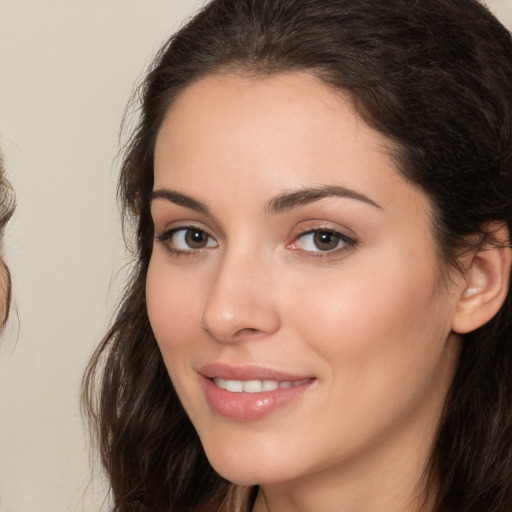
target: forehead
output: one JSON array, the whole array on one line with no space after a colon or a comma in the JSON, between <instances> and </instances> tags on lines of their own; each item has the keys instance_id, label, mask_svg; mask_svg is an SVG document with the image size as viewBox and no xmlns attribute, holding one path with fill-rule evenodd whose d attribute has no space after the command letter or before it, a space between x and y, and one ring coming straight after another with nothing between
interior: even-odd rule
<instances>
[{"instance_id":1,"label":"forehead","mask_svg":"<svg viewBox=\"0 0 512 512\"><path fill-rule=\"evenodd\" d=\"M315 135L332 130L332 124L339 118L344 119L347 125L352 121L352 126L348 127L353 134L363 138L367 133L373 136L366 142L389 145L389 141L370 128L358 117L348 93L329 86L313 75L303 72L295 72L264 76L251 77L235 74L219 74L209 75L189 85L171 105L159 131L157 143L172 133L171 128L180 127L172 135L186 135L185 128L193 129L202 128L201 132L195 131L193 136L199 143L202 131L206 128L213 133L218 126L225 130L235 126L238 131L242 124L251 131L251 135L264 137L273 129L273 138L282 143L285 135L304 138L307 134L313 141ZM242 131L232 142L240 142L247 133ZM364 125L366 130L354 130L355 125ZM306 122L313 130L301 131Z\"/></svg>"},{"instance_id":2,"label":"forehead","mask_svg":"<svg viewBox=\"0 0 512 512\"><path fill-rule=\"evenodd\" d=\"M171 186L187 193L201 185L210 195L220 192L228 184L240 194L264 190L267 195L299 187L326 184L362 189L366 195L386 196L384 202L402 200L405 195L418 192L401 174L390 155L391 143L377 131L369 127L358 115L348 94L335 90L317 78L306 73L288 73L261 78L253 78L230 74L208 76L188 86L171 106L158 133L155 154L155 188Z\"/></svg>"}]
</instances>

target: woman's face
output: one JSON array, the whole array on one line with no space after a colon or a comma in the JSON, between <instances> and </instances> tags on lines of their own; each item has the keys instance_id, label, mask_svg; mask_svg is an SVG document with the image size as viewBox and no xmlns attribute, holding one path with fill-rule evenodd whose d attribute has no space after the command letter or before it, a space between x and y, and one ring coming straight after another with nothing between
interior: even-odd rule
<instances>
[{"instance_id":1,"label":"woman's face","mask_svg":"<svg viewBox=\"0 0 512 512\"><path fill-rule=\"evenodd\" d=\"M457 296L442 279L431 226L432 211L426 196L398 173L384 138L364 123L347 99L310 75L294 73L258 79L229 75L207 77L188 87L171 107L158 134L155 153L155 180L152 208L156 236L147 278L147 305L151 324L173 383L215 469L228 480L246 484L273 484L322 475L373 471L380 463L392 472L412 457L414 472L428 451L457 358L458 340L450 331Z\"/></svg>"}]
</instances>

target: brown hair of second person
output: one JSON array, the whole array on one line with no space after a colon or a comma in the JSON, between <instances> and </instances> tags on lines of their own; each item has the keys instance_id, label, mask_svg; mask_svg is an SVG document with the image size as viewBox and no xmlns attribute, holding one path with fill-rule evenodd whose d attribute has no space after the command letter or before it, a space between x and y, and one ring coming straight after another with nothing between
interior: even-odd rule
<instances>
[{"instance_id":1,"label":"brown hair of second person","mask_svg":"<svg viewBox=\"0 0 512 512\"><path fill-rule=\"evenodd\" d=\"M0 303L2 306L0 309L1 318L0 322L3 327L8 318L9 314L11 299L11 279L9 270L2 256L1 245L1 241L6 226L13 213L15 204L13 192L10 184L7 180L3 164L3 160L0 154L0 292L2 296Z\"/></svg>"}]
</instances>

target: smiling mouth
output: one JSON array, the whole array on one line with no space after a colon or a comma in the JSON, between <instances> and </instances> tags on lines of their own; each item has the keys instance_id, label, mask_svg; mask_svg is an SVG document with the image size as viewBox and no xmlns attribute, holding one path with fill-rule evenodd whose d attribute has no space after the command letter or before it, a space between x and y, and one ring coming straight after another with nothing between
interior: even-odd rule
<instances>
[{"instance_id":1,"label":"smiling mouth","mask_svg":"<svg viewBox=\"0 0 512 512\"><path fill-rule=\"evenodd\" d=\"M308 378L299 380L292 380L282 381L266 379L264 380L235 380L219 378L213 378L212 380L216 386L224 390L235 393L258 393L272 391L279 389L284 389L291 388L307 384L313 380L312 378Z\"/></svg>"},{"instance_id":2,"label":"smiling mouth","mask_svg":"<svg viewBox=\"0 0 512 512\"><path fill-rule=\"evenodd\" d=\"M232 366L220 364L210 364L202 368L199 373L201 375L206 399L211 410L223 417L242 422L257 421L297 400L309 389L314 385L316 378L304 375L300 376L263 367L251 366Z\"/></svg>"}]
</instances>

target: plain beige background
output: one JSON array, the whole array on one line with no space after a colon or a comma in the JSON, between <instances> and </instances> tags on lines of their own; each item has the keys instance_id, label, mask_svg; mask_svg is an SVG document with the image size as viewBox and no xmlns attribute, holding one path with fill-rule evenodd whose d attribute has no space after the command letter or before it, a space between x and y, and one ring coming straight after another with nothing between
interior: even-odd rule
<instances>
[{"instance_id":1,"label":"plain beige background","mask_svg":"<svg viewBox=\"0 0 512 512\"><path fill-rule=\"evenodd\" d=\"M18 208L5 240L7 258L13 274L16 309L0 344L0 512L96 512L109 509L98 466L93 479L78 404L80 379L88 357L104 333L122 281L121 267L128 261L123 248L115 196L119 126L134 84L140 77L161 43L203 0L0 0L0 143L10 177L16 189ZM488 4L508 26L512 28L512 0L488 0Z\"/></svg>"}]
</instances>

